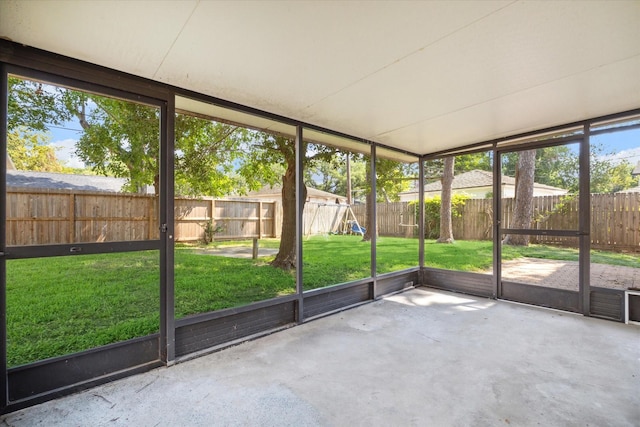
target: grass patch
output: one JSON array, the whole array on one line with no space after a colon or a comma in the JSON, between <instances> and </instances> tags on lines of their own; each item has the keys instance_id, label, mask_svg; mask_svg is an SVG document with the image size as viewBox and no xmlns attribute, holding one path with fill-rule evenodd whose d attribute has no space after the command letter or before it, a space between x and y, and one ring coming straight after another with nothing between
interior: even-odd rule
<instances>
[{"instance_id":1,"label":"grass patch","mask_svg":"<svg viewBox=\"0 0 640 427\"><path fill-rule=\"evenodd\" d=\"M371 242L362 242L362 237L351 235L340 236L334 235L326 236L313 236L303 241L303 282L305 290L309 290L345 282L371 277L371 264L370 260Z\"/></svg>"},{"instance_id":2,"label":"grass patch","mask_svg":"<svg viewBox=\"0 0 640 427\"><path fill-rule=\"evenodd\" d=\"M159 256L157 251L65 257L39 258L7 261L7 362L9 367L50 357L67 354L90 348L157 332L159 328Z\"/></svg>"},{"instance_id":3,"label":"grass patch","mask_svg":"<svg viewBox=\"0 0 640 427\"><path fill-rule=\"evenodd\" d=\"M180 318L190 315L243 305L262 300L290 294L295 292L295 278L292 273L273 268L263 259L258 260L234 258L199 254L190 247L182 246L176 248L175 257L175 308L176 318Z\"/></svg>"},{"instance_id":4,"label":"grass patch","mask_svg":"<svg viewBox=\"0 0 640 427\"><path fill-rule=\"evenodd\" d=\"M9 367L84 350L98 346L155 333L159 328L159 251L134 252L15 260L7 260L7 354ZM246 304L295 292L295 274L270 267L268 263L273 257L254 260L198 254L201 245L177 245L175 252L175 310L177 318ZM369 277L371 273L370 255L372 246L358 236L318 236L303 240L304 289L308 290ZM426 266L463 271L486 271L492 267L492 243L485 241L457 241L449 246L429 241L425 243ZM377 246L377 272L382 273L418 266L418 239L380 237ZM527 247L504 247L503 259L525 257L570 260L578 260L578 252L572 249L534 245ZM635 267L640 266L640 255L592 251L592 262ZM278 248L279 243L276 239L260 240L260 247ZM220 246L252 245L250 240L245 242L231 241L216 242Z\"/></svg>"},{"instance_id":5,"label":"grass patch","mask_svg":"<svg viewBox=\"0 0 640 427\"><path fill-rule=\"evenodd\" d=\"M440 244L433 240L427 240L425 243L425 266L429 267L461 271L485 271L492 268L493 252L493 246L491 241L468 241L458 240L451 244Z\"/></svg>"},{"instance_id":6,"label":"grass patch","mask_svg":"<svg viewBox=\"0 0 640 427\"><path fill-rule=\"evenodd\" d=\"M430 267L462 271L486 271L492 269L493 246L491 241L456 241L452 244L439 244L432 240L426 240L425 245L425 265ZM502 250L502 260L510 260L524 257L533 258L573 261L578 261L579 253L577 249L540 245L531 245L526 247L503 245ZM640 254L627 254L612 252L591 250L591 263L615 265L638 268L640 267Z\"/></svg>"}]
</instances>

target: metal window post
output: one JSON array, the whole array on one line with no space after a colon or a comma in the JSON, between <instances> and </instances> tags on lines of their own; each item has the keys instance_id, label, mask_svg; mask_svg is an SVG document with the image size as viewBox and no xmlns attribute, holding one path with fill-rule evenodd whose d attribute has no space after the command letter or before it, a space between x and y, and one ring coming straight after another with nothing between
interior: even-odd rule
<instances>
[{"instance_id":1,"label":"metal window post","mask_svg":"<svg viewBox=\"0 0 640 427\"><path fill-rule=\"evenodd\" d=\"M493 217L492 231L493 247L493 283L492 298L499 298L502 292L501 287L501 237L500 232L502 217L502 213L501 192L502 188L501 167L501 154L494 145L493 154L493 203L492 208L494 212Z\"/></svg>"},{"instance_id":2,"label":"metal window post","mask_svg":"<svg viewBox=\"0 0 640 427\"><path fill-rule=\"evenodd\" d=\"M423 284L423 274L422 269L424 269L425 257L425 247L424 249L425 241L425 232L424 227L425 223L424 200L424 161L425 163L424 157L420 157L419 160L418 202L419 216L418 228L419 238L419 256L420 278L420 284Z\"/></svg>"},{"instance_id":3,"label":"metal window post","mask_svg":"<svg viewBox=\"0 0 640 427\"><path fill-rule=\"evenodd\" d=\"M160 254L160 354L161 361L168 365L172 364L175 359L175 302L174 279L174 167L173 163L175 140L175 100L172 96L161 110L160 133L161 137L160 162L160 192L159 196L160 212L159 221L161 225L160 237L161 241Z\"/></svg>"},{"instance_id":4,"label":"metal window post","mask_svg":"<svg viewBox=\"0 0 640 427\"><path fill-rule=\"evenodd\" d=\"M377 299L377 282L376 278L377 274L377 206L377 190L376 167L376 144L371 144L371 159L370 157L371 172L370 176L371 182L370 195L371 206L367 206L368 213L370 220L368 226L372 229L370 230L371 242L371 276L373 279L371 299Z\"/></svg>"},{"instance_id":5,"label":"metal window post","mask_svg":"<svg viewBox=\"0 0 640 427\"><path fill-rule=\"evenodd\" d=\"M303 249L302 245L303 231L303 212L305 200L301 197L304 184L303 179L303 173L304 157L306 154L303 149L303 129L299 124L296 128L295 148L296 162L296 179L295 183L296 205L296 292L298 297L297 301L296 320L298 324L304 322L303 289Z\"/></svg>"},{"instance_id":6,"label":"metal window post","mask_svg":"<svg viewBox=\"0 0 640 427\"><path fill-rule=\"evenodd\" d=\"M6 312L7 308L6 299L6 259L3 257L6 250L6 165L7 151L7 131L8 97L8 81L6 69L5 65L0 65L0 133L0 157L2 160L0 163L0 185L2 193L0 207L0 251L2 255L0 257L0 338L1 342L0 357L0 366L2 378L2 383L0 387L0 413L2 413L8 404L7 348L7 335Z\"/></svg>"},{"instance_id":7,"label":"metal window post","mask_svg":"<svg viewBox=\"0 0 640 427\"><path fill-rule=\"evenodd\" d=\"M578 309L585 315L589 315L591 311L590 306L590 235L591 213L590 180L590 127L589 123L584 123L584 136L580 143L579 170L579 274L578 303L582 306Z\"/></svg>"}]
</instances>

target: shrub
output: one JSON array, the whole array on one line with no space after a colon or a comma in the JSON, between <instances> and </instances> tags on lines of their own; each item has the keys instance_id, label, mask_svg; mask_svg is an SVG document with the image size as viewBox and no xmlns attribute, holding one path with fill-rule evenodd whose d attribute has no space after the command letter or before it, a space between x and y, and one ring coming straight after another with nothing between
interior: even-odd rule
<instances>
[{"instance_id":1,"label":"shrub","mask_svg":"<svg viewBox=\"0 0 640 427\"><path fill-rule=\"evenodd\" d=\"M437 239L440 234L440 220L441 200L441 196L433 196L435 197L426 198L424 202L425 216L425 238L430 239ZM452 217L460 217L462 214L462 210L466 202L470 197L463 194L452 194ZM415 208L417 223L419 213L418 209ZM417 200L410 203L417 205Z\"/></svg>"}]
</instances>

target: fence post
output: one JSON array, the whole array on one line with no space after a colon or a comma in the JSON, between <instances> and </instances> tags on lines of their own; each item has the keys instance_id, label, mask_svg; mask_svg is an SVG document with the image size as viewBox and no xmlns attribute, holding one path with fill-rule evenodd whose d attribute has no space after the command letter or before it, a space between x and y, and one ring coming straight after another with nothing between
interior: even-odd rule
<instances>
[{"instance_id":1,"label":"fence post","mask_svg":"<svg viewBox=\"0 0 640 427\"><path fill-rule=\"evenodd\" d=\"M263 205L261 200L259 203L258 201L258 233L257 233L260 239L261 238L263 237L262 232L262 211ZM255 243L255 238L254 240L254 245ZM256 253L258 252L256 251L255 251Z\"/></svg>"},{"instance_id":2,"label":"fence post","mask_svg":"<svg viewBox=\"0 0 640 427\"><path fill-rule=\"evenodd\" d=\"M212 226L216 226L218 224L214 224L214 217L215 201L212 197L210 201L209 212L209 217L207 221L211 221L212 225Z\"/></svg>"},{"instance_id":3,"label":"fence post","mask_svg":"<svg viewBox=\"0 0 640 427\"><path fill-rule=\"evenodd\" d=\"M252 259L256 260L258 257L258 238L253 238L252 253Z\"/></svg>"},{"instance_id":4,"label":"fence post","mask_svg":"<svg viewBox=\"0 0 640 427\"><path fill-rule=\"evenodd\" d=\"M69 228L70 226L69 233L69 243L75 243L75 220L76 216L75 211L75 193L71 193L69 196Z\"/></svg>"},{"instance_id":5,"label":"fence post","mask_svg":"<svg viewBox=\"0 0 640 427\"><path fill-rule=\"evenodd\" d=\"M154 194L154 196L147 199L148 201L149 207L147 211L148 215L148 240L152 240L154 236L154 223L155 213L156 197Z\"/></svg>"}]
</instances>

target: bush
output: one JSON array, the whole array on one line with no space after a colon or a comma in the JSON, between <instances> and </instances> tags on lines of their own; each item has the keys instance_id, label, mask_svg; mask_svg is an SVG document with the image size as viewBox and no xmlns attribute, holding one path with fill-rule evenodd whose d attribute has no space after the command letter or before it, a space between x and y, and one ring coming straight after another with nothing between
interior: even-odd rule
<instances>
[{"instance_id":1,"label":"bush","mask_svg":"<svg viewBox=\"0 0 640 427\"><path fill-rule=\"evenodd\" d=\"M430 239L437 239L440 235L440 221L441 199L440 195L425 199L425 238ZM470 197L463 194L452 194L452 217L460 217L465 203ZM419 213L418 209L415 209L416 215L416 223L418 223L418 217ZM415 200L412 204L418 204Z\"/></svg>"}]
</instances>

